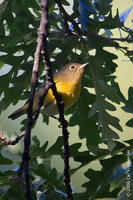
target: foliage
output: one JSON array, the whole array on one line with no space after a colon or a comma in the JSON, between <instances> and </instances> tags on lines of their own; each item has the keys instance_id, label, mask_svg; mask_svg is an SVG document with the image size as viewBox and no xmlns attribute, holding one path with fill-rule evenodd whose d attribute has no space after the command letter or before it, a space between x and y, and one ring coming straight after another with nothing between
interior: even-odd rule
<instances>
[{"instance_id":1,"label":"foliage","mask_svg":"<svg viewBox=\"0 0 133 200\"><path fill-rule=\"evenodd\" d=\"M113 198L125 199L127 194L126 185L126 178L125 170L122 166L128 159L127 153L130 153L129 160L132 168L132 158L133 140L118 142L119 134L122 129L119 118L112 114L116 109L117 105L124 104L122 108L124 112L133 113L133 89L131 86L128 91L128 99L126 99L120 90L119 85L116 81L116 77L113 74L118 66L115 62L118 56L103 47L111 47L121 49L126 56L133 62L133 51L128 51L128 49L121 46L111 38L113 29L119 29L121 37L123 30L127 35L126 41L132 43L133 31L124 25L125 20L132 9L132 7L121 14L117 11L115 16L112 15L112 6L113 0L81 0L77 1L73 0L73 12L70 16L68 27L66 27L63 14L55 1L51 0L49 3L49 23L48 52L54 72L63 65L71 61L75 62L84 63L89 62L88 68L85 72L83 80L83 88L79 101L65 114L72 114L69 120L69 126L79 126L79 139L85 138L87 150L82 152L79 150L82 145L81 143L76 143L70 146L71 157L81 164L76 168L70 170L71 176L84 166L88 166L88 170L84 173L88 180L83 185L87 190L82 193L74 193L74 199L78 200L82 199ZM40 8L38 0L29 1L5 0L0 5L0 46L1 50L0 59L0 69L7 68L6 73L0 76L0 112L7 109L12 102L14 106L20 100L27 100L29 93L30 82L37 36L37 31L40 21ZM51 148L47 149L48 141L41 148L38 138L32 137L33 143L30 150L31 159L30 164L30 171L33 196L38 199L55 199L62 200L66 199L65 189L63 183L63 176L54 169L51 168L51 160L52 156L58 155L62 157L63 142L62 137L58 137L56 142ZM2 148L1 146L0 161L0 165L11 165L11 170L0 171L0 200L12 199L15 200L20 199L25 199L23 177L17 176L16 170L12 169L12 159L6 158L2 155ZM99 160L102 169L98 171L89 168L89 163ZM40 61L39 86L45 79L42 61ZM133 118L126 121L126 126L133 127ZM68 0L62 0L61 3L69 8L70 4ZM73 21L81 25L81 34L73 22ZM44 116L43 120L47 125L49 122L48 118ZM104 149L99 147L102 142L107 146ZM95 55L89 55L91 50L95 50ZM130 192L132 189L132 180L130 183ZM17 156L22 157L19 151ZM89 91L93 88L95 93ZM133 174L130 173L130 180Z\"/></svg>"}]
</instances>

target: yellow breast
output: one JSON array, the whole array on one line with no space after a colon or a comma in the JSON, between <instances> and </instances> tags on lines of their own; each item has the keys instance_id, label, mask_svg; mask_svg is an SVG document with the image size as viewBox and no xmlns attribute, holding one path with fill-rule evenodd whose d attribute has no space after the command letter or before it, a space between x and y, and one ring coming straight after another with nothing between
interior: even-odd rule
<instances>
[{"instance_id":1,"label":"yellow breast","mask_svg":"<svg viewBox=\"0 0 133 200\"><path fill-rule=\"evenodd\" d=\"M81 86L80 84L76 84L72 82L65 82L60 81L56 83L57 90L58 92L62 97L64 102L64 107L65 105L64 109L66 110L72 106L77 100L80 94L81 90Z\"/></svg>"},{"instance_id":2,"label":"yellow breast","mask_svg":"<svg viewBox=\"0 0 133 200\"><path fill-rule=\"evenodd\" d=\"M57 92L58 90L59 95L61 95L64 103L64 110L66 110L72 106L77 100L80 94L81 90L81 84L75 84L72 82L58 81L60 80L56 80L58 79L54 80L56 84ZM43 109L44 113L48 115L54 115L58 113L57 103L56 102L55 98L51 89L49 89L47 94L44 100ZM43 91L43 87L36 93L33 105L33 111L35 111L37 104L39 100L39 98Z\"/></svg>"}]
</instances>

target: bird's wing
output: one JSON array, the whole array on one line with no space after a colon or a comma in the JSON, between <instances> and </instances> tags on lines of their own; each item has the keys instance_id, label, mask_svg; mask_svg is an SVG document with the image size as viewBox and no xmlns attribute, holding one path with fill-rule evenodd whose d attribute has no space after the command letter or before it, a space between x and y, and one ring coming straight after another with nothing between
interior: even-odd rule
<instances>
[{"instance_id":1,"label":"bird's wing","mask_svg":"<svg viewBox=\"0 0 133 200\"><path fill-rule=\"evenodd\" d=\"M44 99L43 108L44 109L50 105L51 103L52 105L56 104L55 97L54 98L53 93L51 89L49 89ZM34 99L33 107L33 111L35 111L38 103L39 102L39 98L42 94L46 85L46 82L44 82L41 86L36 89ZM25 108L27 109L28 104L29 100L29 98L24 105ZM58 81L57 79L54 80L56 84Z\"/></svg>"},{"instance_id":2,"label":"bird's wing","mask_svg":"<svg viewBox=\"0 0 133 200\"><path fill-rule=\"evenodd\" d=\"M44 99L43 107L45 108L51 104L54 104L52 105L56 104L56 101L54 95L53 97L53 93L51 89L49 89ZM38 104L39 98L42 94L46 85L46 82L38 88L37 89L35 95L35 102L36 100ZM59 80L55 78L54 77L55 85L58 81L59 83Z\"/></svg>"}]
</instances>

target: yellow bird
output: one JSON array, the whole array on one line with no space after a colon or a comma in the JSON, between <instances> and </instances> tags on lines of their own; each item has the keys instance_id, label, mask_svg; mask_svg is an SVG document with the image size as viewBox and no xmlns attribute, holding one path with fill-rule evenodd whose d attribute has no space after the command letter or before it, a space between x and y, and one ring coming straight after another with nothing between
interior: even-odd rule
<instances>
[{"instance_id":1,"label":"yellow bird","mask_svg":"<svg viewBox=\"0 0 133 200\"><path fill-rule=\"evenodd\" d=\"M64 66L58 71L54 74L53 78L56 85L57 91L62 97L64 104L64 110L66 110L70 108L77 100L80 95L81 89L81 83L84 70L84 69L86 65L87 67L88 63L83 64L73 63L69 63ZM55 97L54 97L51 89L49 89L47 94L44 99L43 106L41 109L42 112L49 116L53 116L57 114L58 114L58 109ZM26 114L26 111L28 107L28 100L23 106L7 117L10 118L13 120L19 117L24 114ZM37 89L35 95L33 105L33 112L35 112L38 102L39 102L39 98L43 92L43 89L45 85L44 83L42 86Z\"/></svg>"}]
</instances>

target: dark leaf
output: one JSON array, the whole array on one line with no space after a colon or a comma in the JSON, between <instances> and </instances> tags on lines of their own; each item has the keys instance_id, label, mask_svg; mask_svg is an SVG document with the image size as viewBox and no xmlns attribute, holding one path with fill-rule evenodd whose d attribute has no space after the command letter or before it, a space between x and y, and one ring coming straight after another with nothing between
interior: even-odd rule
<instances>
[{"instance_id":1,"label":"dark leaf","mask_svg":"<svg viewBox=\"0 0 133 200\"><path fill-rule=\"evenodd\" d=\"M79 124L79 136L82 140L82 138L86 138L87 140L87 145L97 145L100 141L98 128L97 130L96 120L95 117L89 118L89 113L90 109L88 103L89 105L90 100L89 98L89 94L87 90L85 89L83 89L79 100L77 104L76 112L73 115L70 119L70 123L69 121L70 126L75 126L73 125Z\"/></svg>"},{"instance_id":2,"label":"dark leaf","mask_svg":"<svg viewBox=\"0 0 133 200\"><path fill-rule=\"evenodd\" d=\"M128 91L128 100L126 100L125 104L126 105L122 107L123 110L130 113L133 113L133 89L131 86Z\"/></svg>"},{"instance_id":3,"label":"dark leaf","mask_svg":"<svg viewBox=\"0 0 133 200\"><path fill-rule=\"evenodd\" d=\"M0 5L0 19L1 19L3 14L5 10L9 0L4 0Z\"/></svg>"},{"instance_id":4,"label":"dark leaf","mask_svg":"<svg viewBox=\"0 0 133 200\"><path fill-rule=\"evenodd\" d=\"M133 118L132 118L126 122L126 126L131 127L133 127Z\"/></svg>"}]
</instances>

